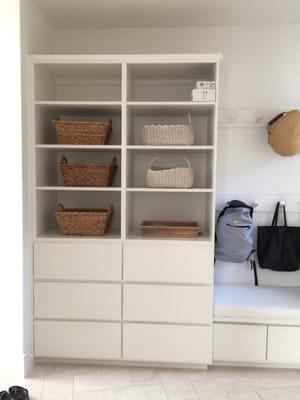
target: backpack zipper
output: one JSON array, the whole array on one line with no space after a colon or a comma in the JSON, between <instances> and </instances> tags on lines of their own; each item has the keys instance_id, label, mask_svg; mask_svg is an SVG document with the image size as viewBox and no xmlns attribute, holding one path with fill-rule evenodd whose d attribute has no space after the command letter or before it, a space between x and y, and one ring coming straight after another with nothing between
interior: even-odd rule
<instances>
[{"instance_id":1,"label":"backpack zipper","mask_svg":"<svg viewBox=\"0 0 300 400\"><path fill-rule=\"evenodd\" d=\"M237 226L239 225L235 225L229 224L227 223L226 225L230 227L237 228L245 229L249 229L252 227L249 225L241 225Z\"/></svg>"}]
</instances>

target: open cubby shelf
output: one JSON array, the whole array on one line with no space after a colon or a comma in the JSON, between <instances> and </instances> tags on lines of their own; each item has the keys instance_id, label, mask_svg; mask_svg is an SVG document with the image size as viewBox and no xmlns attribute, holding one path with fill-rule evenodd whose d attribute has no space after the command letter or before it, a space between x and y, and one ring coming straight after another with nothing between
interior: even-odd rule
<instances>
[{"instance_id":1,"label":"open cubby shelf","mask_svg":"<svg viewBox=\"0 0 300 400\"><path fill-rule=\"evenodd\" d=\"M197 80L217 80L218 57L209 60L198 55L194 61L185 62L177 60L136 62L122 57L118 61L95 56L77 61L56 58L50 62L35 57L33 72L34 95L32 104L34 193L36 237L62 239L75 238L59 235L53 212L60 201L66 207L92 207L105 208L111 203L115 210L110 232L99 240L110 238L125 240L154 240L143 237L139 227L143 220L187 220L199 222L203 232L197 239L174 239L179 240L213 241L213 215L215 196L215 178L217 102L194 102L190 100L191 91ZM61 156L66 156L69 162L107 162L116 156L118 169L111 187L65 187L59 168ZM103 121L112 118L112 131L107 145L67 145L58 143L53 124L57 117L67 120ZM159 157L158 166L184 166L183 156L188 156L195 173L195 186L189 189L148 188L146 184L146 174L150 161ZM195 142L193 146L144 146L142 140L142 129L145 124L187 124L189 113L194 128Z\"/></svg>"}]
</instances>

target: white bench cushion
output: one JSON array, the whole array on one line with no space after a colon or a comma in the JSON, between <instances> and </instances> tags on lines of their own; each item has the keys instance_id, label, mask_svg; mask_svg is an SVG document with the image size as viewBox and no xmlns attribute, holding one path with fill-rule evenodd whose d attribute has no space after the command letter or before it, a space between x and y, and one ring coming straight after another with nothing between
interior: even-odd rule
<instances>
[{"instance_id":1,"label":"white bench cushion","mask_svg":"<svg viewBox=\"0 0 300 400\"><path fill-rule=\"evenodd\" d=\"M270 320L300 320L300 288L266 287L259 287L243 285L215 285L214 296L214 316L217 318L234 318Z\"/></svg>"}]
</instances>

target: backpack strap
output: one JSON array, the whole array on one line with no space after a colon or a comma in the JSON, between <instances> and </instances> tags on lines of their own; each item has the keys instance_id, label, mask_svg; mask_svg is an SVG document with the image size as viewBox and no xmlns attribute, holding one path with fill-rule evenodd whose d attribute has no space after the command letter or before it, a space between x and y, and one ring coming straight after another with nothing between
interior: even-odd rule
<instances>
[{"instance_id":1,"label":"backpack strap","mask_svg":"<svg viewBox=\"0 0 300 400\"><path fill-rule=\"evenodd\" d=\"M252 271L253 269L254 276L254 280L255 286L258 286L258 277L257 273L256 262L253 260L249 260Z\"/></svg>"},{"instance_id":2,"label":"backpack strap","mask_svg":"<svg viewBox=\"0 0 300 400\"><path fill-rule=\"evenodd\" d=\"M217 221L224 215L227 209L234 208L245 208L249 209L251 218L253 218L253 207L252 207L241 201L237 200L233 200L229 202L228 202L221 212L220 213Z\"/></svg>"}]
</instances>

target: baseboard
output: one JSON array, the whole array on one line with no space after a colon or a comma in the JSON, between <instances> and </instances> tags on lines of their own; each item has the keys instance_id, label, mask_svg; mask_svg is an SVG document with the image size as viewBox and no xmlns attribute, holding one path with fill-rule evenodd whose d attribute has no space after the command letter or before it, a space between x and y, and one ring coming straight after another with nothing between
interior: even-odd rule
<instances>
[{"instance_id":1,"label":"baseboard","mask_svg":"<svg viewBox=\"0 0 300 400\"><path fill-rule=\"evenodd\" d=\"M213 362L212 366L231 367L245 367L262 368L267 369L265 368L280 369L300 369L300 365L290 364L278 364L267 362L268 361L262 362L244 362L224 361L213 361Z\"/></svg>"},{"instance_id":2,"label":"baseboard","mask_svg":"<svg viewBox=\"0 0 300 400\"><path fill-rule=\"evenodd\" d=\"M35 358L34 361L40 363L47 363L68 364L91 365L116 366L141 367L163 368L186 369L208 369L208 365L203 364L174 363L154 362L127 361L123 360L108 361L106 360L92 360L72 359L50 358Z\"/></svg>"}]
</instances>

